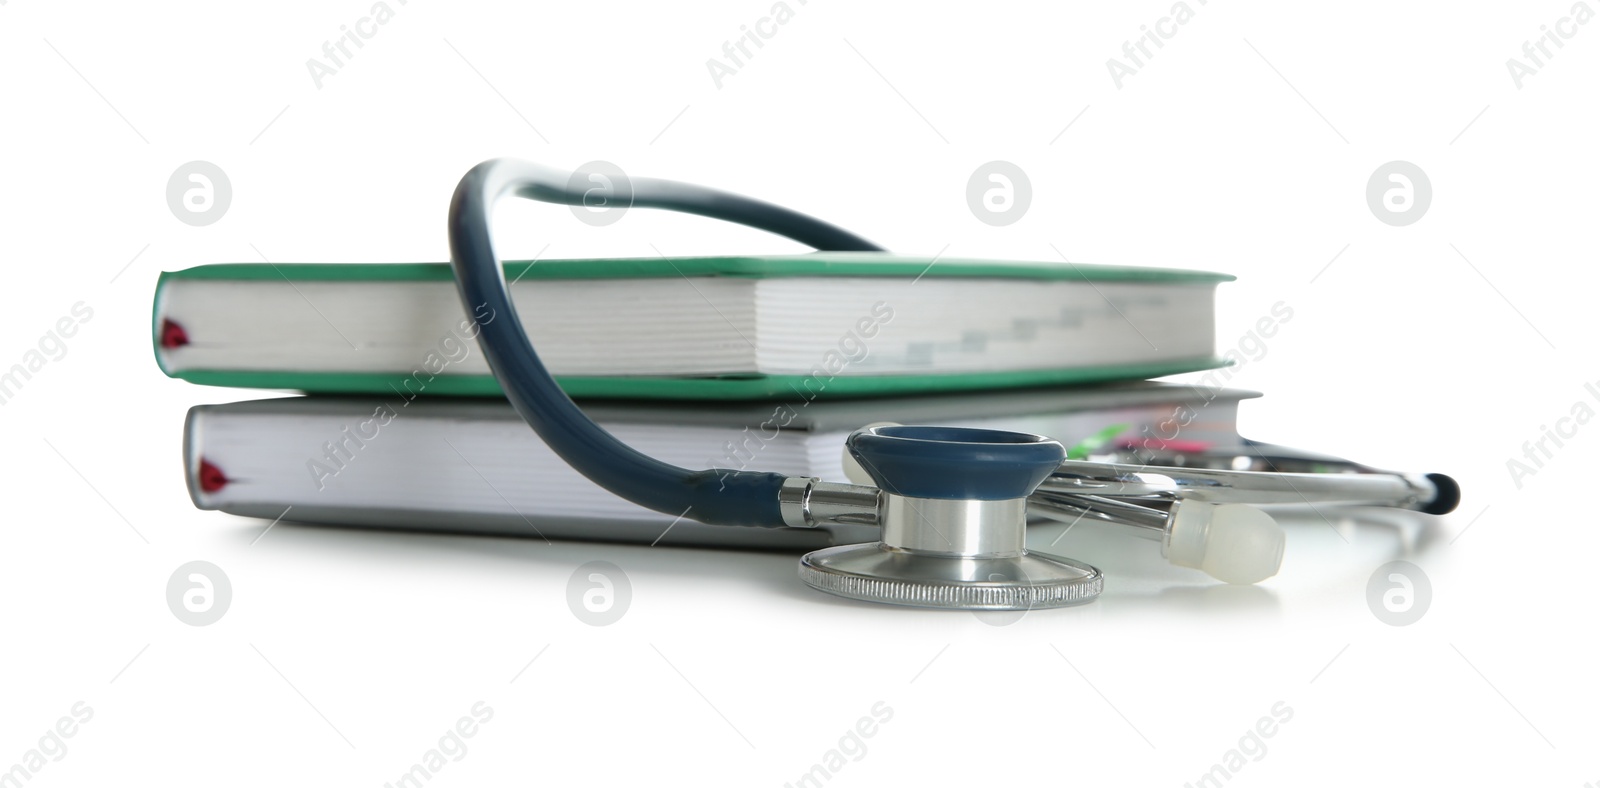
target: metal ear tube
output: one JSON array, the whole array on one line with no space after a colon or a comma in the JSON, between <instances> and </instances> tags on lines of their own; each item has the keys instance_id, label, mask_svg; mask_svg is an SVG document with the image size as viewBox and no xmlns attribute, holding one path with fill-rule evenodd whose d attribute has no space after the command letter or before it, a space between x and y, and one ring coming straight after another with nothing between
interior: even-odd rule
<instances>
[{"instance_id":1,"label":"metal ear tube","mask_svg":"<svg viewBox=\"0 0 1600 788\"><path fill-rule=\"evenodd\" d=\"M1162 555L1175 565L1199 569L1221 581L1237 584L1253 584L1274 576L1281 566L1286 536L1270 514L1244 504L1217 504L1194 500L1152 499L1148 502L1135 503L1114 498L1055 494L1041 491L1029 498L1031 511L1049 518L1074 523L1084 518L1128 526L1128 532L1161 543Z\"/></svg>"}]
</instances>

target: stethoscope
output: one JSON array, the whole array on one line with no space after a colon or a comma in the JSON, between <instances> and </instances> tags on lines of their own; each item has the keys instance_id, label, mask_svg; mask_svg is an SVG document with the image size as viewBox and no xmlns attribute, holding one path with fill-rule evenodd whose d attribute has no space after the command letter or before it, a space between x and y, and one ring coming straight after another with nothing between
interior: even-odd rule
<instances>
[{"instance_id":1,"label":"stethoscope","mask_svg":"<svg viewBox=\"0 0 1600 788\"><path fill-rule=\"evenodd\" d=\"M732 469L687 470L649 457L624 444L589 419L553 380L524 331L492 242L489 210L505 194L565 205L594 205L592 181L582 176L508 158L479 163L460 181L450 204L449 239L456 280L467 313L510 316L480 324L479 342L489 366L514 408L556 454L592 482L643 508L712 525L769 528L878 526L880 541L818 549L800 558L799 577L812 588L857 600L945 609L1014 610L1086 603L1102 593L1103 575L1097 568L1072 559L1028 550L1025 543L1028 516L1111 523L1158 543L1165 559L1232 583L1255 583L1277 573L1286 537L1272 517L1254 505L1336 503L1390 506L1443 515L1459 503L1459 487L1449 476L1390 473L1343 461L1247 443L1248 453L1149 455L1127 452L1069 461L1064 445L1044 436L988 429L880 424L858 430L847 439L849 483ZM845 230L777 205L699 186L654 178L598 182L608 206L660 208L722 219L782 235L822 251L882 252L881 248Z\"/></svg>"}]
</instances>

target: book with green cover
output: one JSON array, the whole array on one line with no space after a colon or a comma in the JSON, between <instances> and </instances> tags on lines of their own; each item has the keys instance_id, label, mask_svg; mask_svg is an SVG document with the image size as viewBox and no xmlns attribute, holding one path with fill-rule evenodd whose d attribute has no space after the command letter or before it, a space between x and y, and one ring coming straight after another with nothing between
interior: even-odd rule
<instances>
[{"instance_id":1,"label":"book with green cover","mask_svg":"<svg viewBox=\"0 0 1600 788\"><path fill-rule=\"evenodd\" d=\"M731 400L831 398L1140 379L1222 366L1214 351L1214 291L1227 275L1183 270L892 256L865 252L779 256L513 261L504 265L514 302L537 351L563 386L574 397ZM448 264L240 264L209 265L161 274L155 295L153 337L157 362L168 375L200 384L331 393L497 396L500 392L475 343L479 324L505 317L462 305Z\"/></svg>"}]
</instances>

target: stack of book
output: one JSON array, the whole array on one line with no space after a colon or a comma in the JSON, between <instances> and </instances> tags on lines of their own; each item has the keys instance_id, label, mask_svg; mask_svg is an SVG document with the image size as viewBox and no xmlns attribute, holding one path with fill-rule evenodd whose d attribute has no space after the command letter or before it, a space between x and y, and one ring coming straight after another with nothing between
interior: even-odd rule
<instances>
[{"instance_id":1,"label":"stack of book","mask_svg":"<svg viewBox=\"0 0 1600 788\"><path fill-rule=\"evenodd\" d=\"M645 453L685 467L753 469L843 481L842 446L850 431L880 421L988 427L1049 435L1070 446L1091 436L1125 445L1204 448L1239 442L1235 419L1242 392L1148 382L1147 378L1215 368L1214 295L1223 275L1187 271L816 253L802 256L512 262L505 267L513 299L536 349L565 389L607 430ZM195 505L244 516L329 524L689 544L806 546L850 536L810 531L697 527L619 500L568 468L507 405L476 344L478 324L511 316L468 313L446 264L215 264L163 274L156 293L153 330L157 361L168 375L200 384L306 392L298 396L194 407L183 435L186 478Z\"/></svg>"}]
</instances>

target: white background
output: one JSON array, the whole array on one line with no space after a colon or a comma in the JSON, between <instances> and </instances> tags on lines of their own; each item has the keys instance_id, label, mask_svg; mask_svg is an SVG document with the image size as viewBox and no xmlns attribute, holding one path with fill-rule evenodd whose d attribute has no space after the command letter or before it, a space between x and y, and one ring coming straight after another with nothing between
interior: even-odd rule
<instances>
[{"instance_id":1,"label":"white background","mask_svg":"<svg viewBox=\"0 0 1600 788\"><path fill-rule=\"evenodd\" d=\"M495 714L429 785L565 782L784 785L805 775L880 700L894 714L829 783L1031 781L1182 785L1204 776L1280 700L1294 716L1228 784L1582 784L1600 779L1591 555L1600 544L1590 501L1600 426L1586 425L1518 488L1505 464L1590 394L1594 341L1597 22L1586 25L1518 88L1505 63L1570 11L1570 3L1301 5L1211 0L1118 89L1105 62L1171 10L1168 1L1086 5L984 3L961 11L811 0L719 89L705 62L771 11L767 0L703 3L408 3L319 89L305 65L370 3L54 3L7 0L0 5L0 253L6 262L0 367L17 363L80 300L94 316L1 410L6 513L0 535L0 769L10 769L79 700L95 714L27 784L384 784L400 777L478 700ZM1232 383L1268 393L1243 410L1246 435L1400 468L1451 472L1467 490L1459 512L1438 522L1295 519L1284 574L1255 589L1216 588L1196 573L1162 566L1149 544L1074 532L1059 547L1107 569L1107 595L1085 608L1030 613L1016 622L846 603L807 590L794 577L794 556L275 527L192 508L183 487L179 436L187 407L253 395L165 379L150 358L149 307L157 272L221 261L446 260L445 206L456 179L478 160L508 154L567 168L602 158L632 173L712 184L819 214L905 254L1054 260L1193 267L1238 274L1221 292L1218 347L1230 348L1279 300L1295 315ZM799 251L789 242L696 219L637 212L602 230L533 204L509 209L506 252L525 257ZM233 605L216 625L190 628L169 612L163 594L173 569L196 558L217 563L233 581ZM1034 194L1023 220L999 229L976 221L964 199L968 176L996 158L1022 167ZM567 578L589 559L617 563L632 581L632 605L616 625L589 627L567 608ZM177 221L164 198L168 176L198 158L228 174L234 199L222 221L199 229ZM1367 608L1367 577L1399 556L1431 577L1433 604L1415 625L1389 627ZM1432 181L1431 207L1410 227L1379 223L1365 200L1367 178L1392 159L1416 163Z\"/></svg>"}]
</instances>

